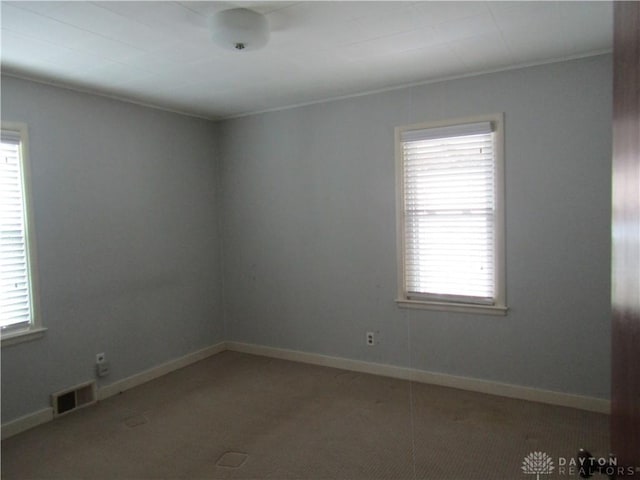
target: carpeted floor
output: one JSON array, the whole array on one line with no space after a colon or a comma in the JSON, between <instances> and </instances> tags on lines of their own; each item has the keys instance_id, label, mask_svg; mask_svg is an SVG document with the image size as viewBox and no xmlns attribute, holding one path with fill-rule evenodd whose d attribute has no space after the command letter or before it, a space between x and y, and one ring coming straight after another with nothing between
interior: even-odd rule
<instances>
[{"instance_id":1,"label":"carpeted floor","mask_svg":"<svg viewBox=\"0 0 640 480\"><path fill-rule=\"evenodd\" d=\"M599 454L608 454L608 416L604 415L446 388L226 351L161 378L3 441L2 446L2 479L54 478L66 479L358 479L536 479L536 474L522 472L524 457L535 451L549 454L555 467L552 473L539 475L542 480L578 478L577 472L559 464L573 457L579 447L588 447Z\"/></svg>"}]
</instances>

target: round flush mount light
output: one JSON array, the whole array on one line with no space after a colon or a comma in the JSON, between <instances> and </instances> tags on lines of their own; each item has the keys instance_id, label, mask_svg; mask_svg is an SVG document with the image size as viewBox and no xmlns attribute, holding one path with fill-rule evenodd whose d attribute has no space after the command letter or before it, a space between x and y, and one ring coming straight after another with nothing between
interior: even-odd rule
<instances>
[{"instance_id":1,"label":"round flush mount light","mask_svg":"<svg viewBox=\"0 0 640 480\"><path fill-rule=\"evenodd\" d=\"M254 11L242 8L236 8L218 12L209 18L209 26L213 42L224 48L239 51L249 51L258 49L264 46L267 42L269 38L269 29L267 20L265 16Z\"/></svg>"}]
</instances>

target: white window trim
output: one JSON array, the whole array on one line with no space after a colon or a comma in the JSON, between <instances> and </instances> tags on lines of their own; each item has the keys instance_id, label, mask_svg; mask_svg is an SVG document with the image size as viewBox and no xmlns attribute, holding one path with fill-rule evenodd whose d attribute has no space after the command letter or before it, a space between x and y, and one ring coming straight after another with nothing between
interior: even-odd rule
<instances>
[{"instance_id":1,"label":"white window trim","mask_svg":"<svg viewBox=\"0 0 640 480\"><path fill-rule=\"evenodd\" d=\"M505 189L504 164L504 113L492 114L402 126L395 129L396 185L396 210L397 258L398 276L397 281L398 289L396 303L401 308L421 309L492 315L506 315L508 310L506 303L505 226L505 207L504 203ZM495 172L495 186L496 190L495 207L495 225L496 237L494 245L495 249L495 268L496 296L494 305L481 305L453 302L409 299L405 286L405 275L404 252L405 247L404 228L404 190L401 133L407 130L425 129L491 121L496 127L494 135L495 142L494 147L496 167Z\"/></svg>"},{"instance_id":2,"label":"white window trim","mask_svg":"<svg viewBox=\"0 0 640 480\"><path fill-rule=\"evenodd\" d=\"M22 176L26 219L25 227L26 231L25 239L28 255L29 277L31 297L32 320L29 326L22 328L14 328L10 326L1 331L1 346L4 347L38 339L43 337L46 330L42 325L40 311L39 280L38 276L36 238L33 217L31 179L31 169L29 151L28 129L26 123L1 121L1 130L13 132L19 134L21 141Z\"/></svg>"}]
</instances>

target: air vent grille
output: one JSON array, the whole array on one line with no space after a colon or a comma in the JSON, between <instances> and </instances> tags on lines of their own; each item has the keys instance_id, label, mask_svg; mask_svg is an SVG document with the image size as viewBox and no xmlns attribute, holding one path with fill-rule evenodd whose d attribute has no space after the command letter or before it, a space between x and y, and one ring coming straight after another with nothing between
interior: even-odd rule
<instances>
[{"instance_id":1,"label":"air vent grille","mask_svg":"<svg viewBox=\"0 0 640 480\"><path fill-rule=\"evenodd\" d=\"M84 383L68 389L55 393L51 395L54 412L54 416L58 416L69 413L80 408L96 403L96 385L94 380L90 382Z\"/></svg>"}]
</instances>

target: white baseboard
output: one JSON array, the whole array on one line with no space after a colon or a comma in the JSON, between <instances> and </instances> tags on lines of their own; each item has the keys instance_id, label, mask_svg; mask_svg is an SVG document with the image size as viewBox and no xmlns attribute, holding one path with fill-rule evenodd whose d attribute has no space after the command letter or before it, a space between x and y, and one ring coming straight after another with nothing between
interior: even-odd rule
<instances>
[{"instance_id":1,"label":"white baseboard","mask_svg":"<svg viewBox=\"0 0 640 480\"><path fill-rule=\"evenodd\" d=\"M53 409L49 407L21 417L1 425L1 439L3 440L10 437L52 420L53 418Z\"/></svg>"},{"instance_id":2,"label":"white baseboard","mask_svg":"<svg viewBox=\"0 0 640 480\"><path fill-rule=\"evenodd\" d=\"M497 382L432 372L409 368L368 362L299 351L234 342L226 342L226 349L234 351L318 365L418 382L455 388L511 398L579 409L593 412L610 414L610 404L609 400Z\"/></svg>"},{"instance_id":3,"label":"white baseboard","mask_svg":"<svg viewBox=\"0 0 640 480\"><path fill-rule=\"evenodd\" d=\"M103 386L98 389L98 401L103 400L145 383L216 354L227 349L224 341L214 345L172 360L107 385Z\"/></svg>"},{"instance_id":4,"label":"white baseboard","mask_svg":"<svg viewBox=\"0 0 640 480\"><path fill-rule=\"evenodd\" d=\"M102 400L152 380L221 352L226 349L225 343L222 342L217 344L191 353L184 356L167 362L129 377L117 381L111 384L99 388L97 395L98 400ZM1 438L5 439L34 427L54 419L53 408L50 407L2 424L1 429Z\"/></svg>"},{"instance_id":5,"label":"white baseboard","mask_svg":"<svg viewBox=\"0 0 640 480\"><path fill-rule=\"evenodd\" d=\"M98 389L98 400L103 400L221 352L228 350L359 372L418 382L543 403L580 409L605 414L610 414L610 401L603 399L471 378L424 371L410 368L374 363L299 351L235 342L222 342L189 354L102 387ZM10 421L1 425L1 438L5 439L49 421L53 420L53 409L49 407Z\"/></svg>"}]
</instances>

